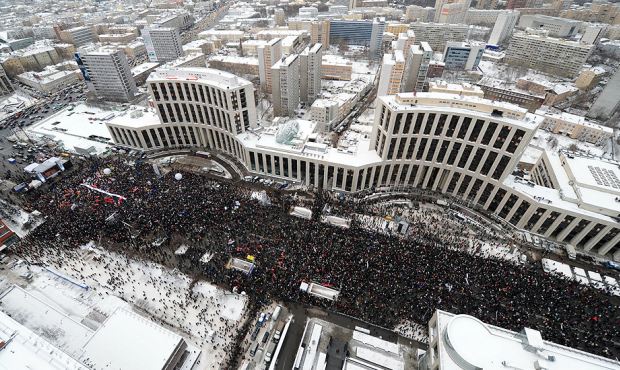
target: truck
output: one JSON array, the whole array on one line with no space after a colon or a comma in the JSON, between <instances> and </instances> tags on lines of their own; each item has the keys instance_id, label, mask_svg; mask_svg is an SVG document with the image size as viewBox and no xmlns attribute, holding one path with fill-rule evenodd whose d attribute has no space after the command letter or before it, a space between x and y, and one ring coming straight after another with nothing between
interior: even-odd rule
<instances>
[{"instance_id":1,"label":"truck","mask_svg":"<svg viewBox=\"0 0 620 370\"><path fill-rule=\"evenodd\" d=\"M276 343L280 340L283 328L284 328L284 322L280 321L276 327L274 333L274 335L272 339L273 342Z\"/></svg>"},{"instance_id":2,"label":"truck","mask_svg":"<svg viewBox=\"0 0 620 370\"><path fill-rule=\"evenodd\" d=\"M275 343L271 342L273 343L270 343L265 352L264 360L267 364L271 362L272 358L275 348Z\"/></svg>"},{"instance_id":3,"label":"truck","mask_svg":"<svg viewBox=\"0 0 620 370\"><path fill-rule=\"evenodd\" d=\"M274 310L272 315L271 318L273 321L277 321L280 313L281 311L281 307L279 304Z\"/></svg>"}]
</instances>

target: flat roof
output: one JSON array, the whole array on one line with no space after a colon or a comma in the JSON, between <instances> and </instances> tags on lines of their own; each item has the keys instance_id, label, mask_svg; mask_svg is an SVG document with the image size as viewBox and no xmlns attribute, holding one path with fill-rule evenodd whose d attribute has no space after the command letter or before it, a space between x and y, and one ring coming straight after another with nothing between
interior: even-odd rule
<instances>
[{"instance_id":1,"label":"flat roof","mask_svg":"<svg viewBox=\"0 0 620 370\"><path fill-rule=\"evenodd\" d=\"M592 189L598 189L607 192L612 192L620 196L620 163L603 160L599 158L591 158L565 154L562 157L563 166L568 169L569 176L573 180L575 184Z\"/></svg>"},{"instance_id":2,"label":"flat roof","mask_svg":"<svg viewBox=\"0 0 620 370\"><path fill-rule=\"evenodd\" d=\"M440 343L439 350L440 368L444 370L459 370L466 368L494 369L504 367L503 363L509 364L508 368L523 369L535 369L537 364L548 370L617 370L620 366L620 362L611 360L582 351L543 340L538 331L526 328L525 334L511 331L487 324L474 317L467 315L456 315L437 309L437 337ZM551 356L555 357L552 361L547 359Z\"/></svg>"},{"instance_id":3,"label":"flat roof","mask_svg":"<svg viewBox=\"0 0 620 370\"><path fill-rule=\"evenodd\" d=\"M85 370L88 368L41 337L16 321L4 313L0 311L0 339L6 344L0 351L0 370L32 369L41 370Z\"/></svg>"},{"instance_id":4,"label":"flat roof","mask_svg":"<svg viewBox=\"0 0 620 370\"><path fill-rule=\"evenodd\" d=\"M119 307L102 325L84 347L84 353L81 359L85 362L91 364L93 369L114 369L131 370L154 369L164 369L166 364L183 340L181 336L135 313Z\"/></svg>"},{"instance_id":5,"label":"flat roof","mask_svg":"<svg viewBox=\"0 0 620 370\"><path fill-rule=\"evenodd\" d=\"M253 85L249 81L230 73L212 68L192 67L176 67L172 68L164 67L156 70L151 74L147 80L149 82L158 81L184 80L189 81L200 82L215 86L222 89L226 89Z\"/></svg>"}]
</instances>

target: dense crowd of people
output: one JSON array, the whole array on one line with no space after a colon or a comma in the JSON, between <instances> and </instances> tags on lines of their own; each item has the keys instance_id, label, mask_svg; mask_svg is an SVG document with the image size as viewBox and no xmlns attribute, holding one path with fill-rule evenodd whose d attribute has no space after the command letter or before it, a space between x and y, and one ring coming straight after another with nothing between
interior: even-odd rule
<instances>
[{"instance_id":1,"label":"dense crowd of people","mask_svg":"<svg viewBox=\"0 0 620 370\"><path fill-rule=\"evenodd\" d=\"M210 180L201 175L184 173L179 181L172 172L158 178L149 163L127 163L120 159L88 159L72 172L32 194L30 208L39 210L47 220L23 240L15 251L31 261L60 248L75 248L93 240L110 249L173 266L224 287L246 292L255 308L272 300L301 302L327 308L386 327L394 327L405 320L425 326L436 309L472 315L487 323L517 331L527 326L541 331L544 339L612 358L618 358L617 342L620 337L620 310L616 298L591 288L545 273L539 265L517 265L498 258L487 258L464 252L467 240L441 219L423 219L422 215L410 221L407 237L374 232L355 223L348 229L332 227L315 219L307 220L290 216L286 210L295 201L289 196L274 194L270 206L251 199L252 190L244 186ZM314 282L334 287L342 292L334 302L310 296L299 289L301 281ZM250 275L224 267L231 256L244 258L248 255L254 256L256 267ZM333 201L336 210L347 211L347 202L320 195L313 206L315 214ZM174 251L181 241L193 247L183 256L175 256ZM199 259L207 250L214 254L207 264ZM350 208L362 213L363 208L356 202Z\"/></svg>"}]
</instances>

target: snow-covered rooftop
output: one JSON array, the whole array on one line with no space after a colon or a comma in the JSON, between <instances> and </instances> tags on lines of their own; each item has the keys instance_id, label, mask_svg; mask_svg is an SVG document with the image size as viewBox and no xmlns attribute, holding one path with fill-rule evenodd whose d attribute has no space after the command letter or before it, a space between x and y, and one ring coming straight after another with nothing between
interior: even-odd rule
<instances>
[{"instance_id":1,"label":"snow-covered rooftop","mask_svg":"<svg viewBox=\"0 0 620 370\"><path fill-rule=\"evenodd\" d=\"M524 333L518 333L487 324L474 317L467 315L457 315L437 310L437 331L436 336L439 340L439 349L440 368L444 370L459 370L465 368L501 368L506 366L502 363L510 364L510 368L526 369L543 368L549 370L610 370L620 368L620 363L612 360L543 340L539 332L526 328ZM549 359L553 355L553 362Z\"/></svg>"},{"instance_id":2,"label":"snow-covered rooftop","mask_svg":"<svg viewBox=\"0 0 620 370\"><path fill-rule=\"evenodd\" d=\"M151 73L147 81L160 81L183 80L197 82L201 82L224 89L234 88L253 85L249 81L227 72L209 68L187 67L180 67L178 68L161 68Z\"/></svg>"},{"instance_id":3,"label":"snow-covered rooftop","mask_svg":"<svg viewBox=\"0 0 620 370\"><path fill-rule=\"evenodd\" d=\"M16 321L4 313L0 311L0 340L4 342L5 346L0 351L0 370L32 369L41 370L86 370L87 368L67 354L63 352L41 337Z\"/></svg>"},{"instance_id":4,"label":"snow-covered rooftop","mask_svg":"<svg viewBox=\"0 0 620 370\"><path fill-rule=\"evenodd\" d=\"M93 369L114 369L131 370L154 369L164 369L172 356L182 344L184 338L134 312L119 308L106 320L84 347L83 362L91 364Z\"/></svg>"}]
</instances>

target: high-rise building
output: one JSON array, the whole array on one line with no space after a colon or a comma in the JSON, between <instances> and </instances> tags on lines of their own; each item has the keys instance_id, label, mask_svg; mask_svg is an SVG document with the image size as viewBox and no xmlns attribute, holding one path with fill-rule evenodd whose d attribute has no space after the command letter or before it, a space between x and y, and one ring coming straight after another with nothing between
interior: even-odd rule
<instances>
[{"instance_id":1,"label":"high-rise building","mask_svg":"<svg viewBox=\"0 0 620 370\"><path fill-rule=\"evenodd\" d=\"M485 44L477 42L448 42L444 51L444 58L445 68L449 70L466 70L470 71L477 68L485 49Z\"/></svg>"},{"instance_id":2,"label":"high-rise building","mask_svg":"<svg viewBox=\"0 0 620 370\"><path fill-rule=\"evenodd\" d=\"M586 27L580 40L580 42L590 44L594 44L598 43L600 39L604 36L609 26L602 24L588 24Z\"/></svg>"},{"instance_id":3,"label":"high-rise building","mask_svg":"<svg viewBox=\"0 0 620 370\"><path fill-rule=\"evenodd\" d=\"M312 104L319 94L321 89L321 77L322 55L322 45L321 43L306 47L300 55L300 100L308 104L308 106Z\"/></svg>"},{"instance_id":4,"label":"high-rise building","mask_svg":"<svg viewBox=\"0 0 620 370\"><path fill-rule=\"evenodd\" d=\"M147 52L148 57L151 62L167 62L172 61L183 55L183 51L179 29L172 27L149 27L142 30L142 35Z\"/></svg>"},{"instance_id":5,"label":"high-rise building","mask_svg":"<svg viewBox=\"0 0 620 370\"><path fill-rule=\"evenodd\" d=\"M0 66L0 96L6 95L11 93L15 90L14 89L11 83L2 66Z\"/></svg>"},{"instance_id":6,"label":"high-rise building","mask_svg":"<svg viewBox=\"0 0 620 370\"><path fill-rule=\"evenodd\" d=\"M285 26L286 24L286 16L284 10L280 8L276 8L274 12L274 20L277 26Z\"/></svg>"},{"instance_id":7,"label":"high-rise building","mask_svg":"<svg viewBox=\"0 0 620 370\"><path fill-rule=\"evenodd\" d=\"M100 98L113 101L121 101L125 102L130 101L137 95L137 89L127 59L123 51L112 48L104 48L77 55L78 65L82 62L84 67L82 70L87 84L92 91Z\"/></svg>"},{"instance_id":8,"label":"high-rise building","mask_svg":"<svg viewBox=\"0 0 620 370\"><path fill-rule=\"evenodd\" d=\"M300 62L298 54L292 54L287 57L283 57L271 67L272 81L272 99L274 110L274 115L281 116L294 116L297 108L300 102Z\"/></svg>"},{"instance_id":9,"label":"high-rise building","mask_svg":"<svg viewBox=\"0 0 620 370\"><path fill-rule=\"evenodd\" d=\"M489 37L488 43L491 44L496 45L500 44L509 37L512 33L519 17L519 11L506 11L499 14Z\"/></svg>"},{"instance_id":10,"label":"high-rise building","mask_svg":"<svg viewBox=\"0 0 620 370\"><path fill-rule=\"evenodd\" d=\"M407 52L406 59L404 76L404 80L401 88L402 92L406 92L423 91L426 81L429 64L433 55L433 50L427 42L420 42L420 45L412 45Z\"/></svg>"},{"instance_id":11,"label":"high-rise building","mask_svg":"<svg viewBox=\"0 0 620 370\"><path fill-rule=\"evenodd\" d=\"M565 77L575 77L581 70L594 46L577 42L548 37L540 34L529 32L521 32L513 35L506 53L505 62L511 64L522 66Z\"/></svg>"},{"instance_id":12,"label":"high-rise building","mask_svg":"<svg viewBox=\"0 0 620 370\"><path fill-rule=\"evenodd\" d=\"M411 28L415 33L417 40L424 40L435 50L443 50L447 41L454 41L458 42L466 40L469 30L469 26L462 24L453 24L431 23L416 22L411 24Z\"/></svg>"},{"instance_id":13,"label":"high-rise building","mask_svg":"<svg viewBox=\"0 0 620 370\"><path fill-rule=\"evenodd\" d=\"M331 20L329 30L329 39L330 45L337 45L342 42L351 45L368 46L370 55L373 59L379 57L382 49L383 37L383 32L385 28L385 21L381 19L375 19L371 20Z\"/></svg>"},{"instance_id":14,"label":"high-rise building","mask_svg":"<svg viewBox=\"0 0 620 370\"><path fill-rule=\"evenodd\" d=\"M403 51L404 54L409 50L410 46L414 44L416 40L415 33L411 30L407 30L407 31L399 34L397 40L393 42L393 49Z\"/></svg>"},{"instance_id":15,"label":"high-rise building","mask_svg":"<svg viewBox=\"0 0 620 370\"><path fill-rule=\"evenodd\" d=\"M403 79L403 75L405 67L405 59L401 50L396 50L391 54L385 54L382 62L379 82L377 96L392 95L400 92Z\"/></svg>"},{"instance_id":16,"label":"high-rise building","mask_svg":"<svg viewBox=\"0 0 620 370\"><path fill-rule=\"evenodd\" d=\"M473 25L490 26L494 25L498 17L501 13L506 12L506 10L490 9L476 9L470 8L467 12L464 23L469 25Z\"/></svg>"},{"instance_id":17,"label":"high-rise building","mask_svg":"<svg viewBox=\"0 0 620 370\"><path fill-rule=\"evenodd\" d=\"M258 46L257 49L259 65L259 77L261 88L267 93L272 93L272 74L271 67L282 57L282 43L280 38L275 38L270 40L267 44Z\"/></svg>"},{"instance_id":18,"label":"high-rise building","mask_svg":"<svg viewBox=\"0 0 620 370\"><path fill-rule=\"evenodd\" d=\"M620 70L618 70L609 80L601 93L593 104L588 112L588 116L608 120L620 107Z\"/></svg>"}]
</instances>

